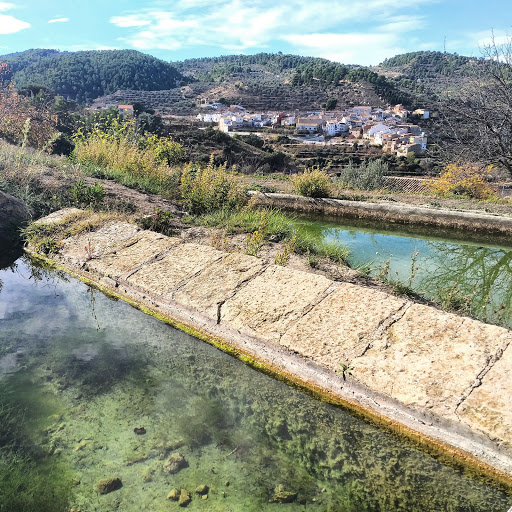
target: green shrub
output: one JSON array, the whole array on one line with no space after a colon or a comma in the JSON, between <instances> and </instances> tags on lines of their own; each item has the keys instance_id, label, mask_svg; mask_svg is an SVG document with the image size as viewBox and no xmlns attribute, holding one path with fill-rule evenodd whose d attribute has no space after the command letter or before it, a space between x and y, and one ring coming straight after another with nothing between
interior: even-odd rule
<instances>
[{"instance_id":1,"label":"green shrub","mask_svg":"<svg viewBox=\"0 0 512 512\"><path fill-rule=\"evenodd\" d=\"M74 186L70 190L71 195L75 203L81 206L97 206L101 204L104 198L105 194L103 185L101 183L97 183L88 187L83 179L79 179Z\"/></svg>"},{"instance_id":2,"label":"green shrub","mask_svg":"<svg viewBox=\"0 0 512 512\"><path fill-rule=\"evenodd\" d=\"M301 174L296 175L292 178L292 182L297 193L303 196L316 198L317 197L328 197L331 187L331 182L329 177L326 172L317 168L308 169Z\"/></svg>"},{"instance_id":3,"label":"green shrub","mask_svg":"<svg viewBox=\"0 0 512 512\"><path fill-rule=\"evenodd\" d=\"M182 174L179 189L185 206L190 213L196 215L223 209L232 210L238 209L247 203L248 199L244 187L239 181L234 174L227 171L225 162L222 166L215 166L212 157L206 167L196 163L185 164Z\"/></svg>"},{"instance_id":4,"label":"green shrub","mask_svg":"<svg viewBox=\"0 0 512 512\"><path fill-rule=\"evenodd\" d=\"M142 218L136 223L144 229L151 230L169 236L175 236L177 229L175 216L170 212L157 209L152 215Z\"/></svg>"},{"instance_id":5,"label":"green shrub","mask_svg":"<svg viewBox=\"0 0 512 512\"><path fill-rule=\"evenodd\" d=\"M348 166L344 168L340 176L337 180L348 186L364 190L372 190L382 188L384 184L385 177L389 171L389 166L387 162L377 159L378 160L366 161L357 166L351 160Z\"/></svg>"}]
</instances>

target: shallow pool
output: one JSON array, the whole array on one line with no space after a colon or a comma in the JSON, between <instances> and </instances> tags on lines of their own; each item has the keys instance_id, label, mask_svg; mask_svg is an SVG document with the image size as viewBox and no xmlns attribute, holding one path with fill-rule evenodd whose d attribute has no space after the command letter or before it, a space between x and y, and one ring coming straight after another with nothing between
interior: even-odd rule
<instances>
[{"instance_id":1,"label":"shallow pool","mask_svg":"<svg viewBox=\"0 0 512 512\"><path fill-rule=\"evenodd\" d=\"M512 503L512 498L487 484L456 471L389 434L353 416L256 371L216 349L145 314L120 301L111 300L99 292L63 274L48 271L22 258L13 266L0 272L0 511L105 511L178 510L178 504L166 498L173 488L189 490L192 496L188 510L217 511L408 511L506 512ZM123 486L107 494L98 494L96 484L101 478L119 478ZM209 487L205 495L194 493L201 484ZM184 460L175 464L178 452Z\"/></svg>"}]
</instances>

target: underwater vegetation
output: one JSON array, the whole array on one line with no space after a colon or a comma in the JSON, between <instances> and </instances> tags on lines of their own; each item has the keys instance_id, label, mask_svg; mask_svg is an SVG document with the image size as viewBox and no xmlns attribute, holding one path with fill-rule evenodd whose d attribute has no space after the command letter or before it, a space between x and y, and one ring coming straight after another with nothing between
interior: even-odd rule
<instances>
[{"instance_id":1,"label":"underwater vegetation","mask_svg":"<svg viewBox=\"0 0 512 512\"><path fill-rule=\"evenodd\" d=\"M0 383L0 512L32 512L65 511L70 497L71 489L71 479L66 468L60 461L46 452L41 444L31 437L28 428L38 413L34 410L32 399L30 403L23 399L24 395L19 392L20 382L16 386L12 379L2 379Z\"/></svg>"}]
</instances>

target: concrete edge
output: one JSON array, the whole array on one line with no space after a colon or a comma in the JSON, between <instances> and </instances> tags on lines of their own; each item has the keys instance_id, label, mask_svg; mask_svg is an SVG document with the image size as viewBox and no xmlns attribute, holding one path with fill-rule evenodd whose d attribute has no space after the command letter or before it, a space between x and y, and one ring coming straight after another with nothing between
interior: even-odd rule
<instances>
[{"instance_id":1,"label":"concrete edge","mask_svg":"<svg viewBox=\"0 0 512 512\"><path fill-rule=\"evenodd\" d=\"M287 194L275 193L265 193L254 191L249 191L250 196L261 206L267 206L299 212L320 214L372 220L384 220L393 223L406 225L410 224L443 228L465 230L469 232L483 231L487 235L493 235L512 240L512 217L441 209L437 210L426 207L353 201L330 198L311 198Z\"/></svg>"},{"instance_id":2,"label":"concrete edge","mask_svg":"<svg viewBox=\"0 0 512 512\"><path fill-rule=\"evenodd\" d=\"M107 277L101 277L78 268L74 268L25 248L30 256L97 288L106 294L125 301L134 307L226 352L258 370L311 393L325 402L344 407L349 412L393 433L433 456L442 462L484 479L512 494L512 454L463 426L429 417L392 399L383 396L350 379L345 381L338 375L282 347L274 346L242 334L222 324L216 324L198 312L190 310L171 300L167 300L144 293L124 280L115 281Z\"/></svg>"}]
</instances>

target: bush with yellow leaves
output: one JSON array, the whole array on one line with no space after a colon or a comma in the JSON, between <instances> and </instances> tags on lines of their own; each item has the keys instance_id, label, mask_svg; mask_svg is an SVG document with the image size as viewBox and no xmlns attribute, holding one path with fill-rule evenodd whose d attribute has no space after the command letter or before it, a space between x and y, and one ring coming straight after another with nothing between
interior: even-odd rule
<instances>
[{"instance_id":1,"label":"bush with yellow leaves","mask_svg":"<svg viewBox=\"0 0 512 512\"><path fill-rule=\"evenodd\" d=\"M487 176L492 175L492 166L483 169L471 164L464 164L450 163L442 171L440 177L436 180L432 180L429 184L429 188L434 194L445 197L445 196L456 195L479 199L490 199L496 196L496 193L492 186L487 180Z\"/></svg>"},{"instance_id":2,"label":"bush with yellow leaves","mask_svg":"<svg viewBox=\"0 0 512 512\"><path fill-rule=\"evenodd\" d=\"M307 169L301 174L296 175L292 179L293 184L296 191L303 196L316 198L323 197L328 197L331 189L331 182L329 177L326 172L318 167L315 167L311 169Z\"/></svg>"},{"instance_id":3,"label":"bush with yellow leaves","mask_svg":"<svg viewBox=\"0 0 512 512\"><path fill-rule=\"evenodd\" d=\"M204 165L197 163L189 163L184 166L181 176L180 189L180 194L187 209L191 214L198 215L220 210L234 211L247 204L247 198L244 187L232 171L227 170L226 163L222 165L215 165L212 155L208 164Z\"/></svg>"}]
</instances>

